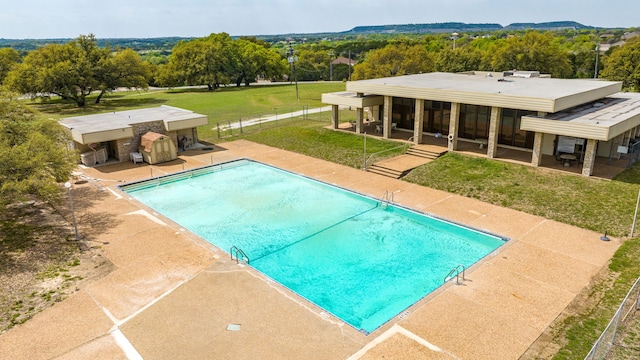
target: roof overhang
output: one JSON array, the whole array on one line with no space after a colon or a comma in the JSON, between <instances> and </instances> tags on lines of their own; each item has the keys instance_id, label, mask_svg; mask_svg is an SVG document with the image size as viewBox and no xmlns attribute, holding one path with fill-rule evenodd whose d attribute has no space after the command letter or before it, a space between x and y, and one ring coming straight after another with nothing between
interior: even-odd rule
<instances>
[{"instance_id":1,"label":"roof overhang","mask_svg":"<svg viewBox=\"0 0 640 360\"><path fill-rule=\"evenodd\" d=\"M166 131L174 131L206 125L208 123L208 119L206 115L198 114L188 110L163 105L159 107L98 114L60 119L59 123L65 127L70 131L73 140L81 144L89 144L129 138L134 137L134 131L133 127L138 124L162 121Z\"/></svg>"},{"instance_id":2,"label":"roof overhang","mask_svg":"<svg viewBox=\"0 0 640 360\"><path fill-rule=\"evenodd\" d=\"M621 82L604 81L589 79L560 79L533 77L535 78L482 76L469 73L428 73L348 82L346 88L349 92L372 94L387 96L428 100L526 110L551 113L560 111L619 92L622 86Z\"/></svg>"},{"instance_id":3,"label":"roof overhang","mask_svg":"<svg viewBox=\"0 0 640 360\"><path fill-rule=\"evenodd\" d=\"M349 106L355 108L363 108L372 106L381 105L384 103L384 97L379 95L362 94L350 92L335 92L333 93L328 93L322 94L322 102L326 104L336 105L343 106Z\"/></svg>"},{"instance_id":4,"label":"roof overhang","mask_svg":"<svg viewBox=\"0 0 640 360\"><path fill-rule=\"evenodd\" d=\"M619 93L560 112L543 116L522 116L520 128L524 130L545 133L569 136L604 141L608 141L640 125L640 93Z\"/></svg>"}]
</instances>

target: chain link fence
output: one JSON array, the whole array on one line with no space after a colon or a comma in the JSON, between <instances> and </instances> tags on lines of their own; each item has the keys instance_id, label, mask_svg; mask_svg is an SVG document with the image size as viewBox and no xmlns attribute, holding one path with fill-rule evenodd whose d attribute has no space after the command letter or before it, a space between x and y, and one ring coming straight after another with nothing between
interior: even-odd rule
<instances>
[{"instance_id":1,"label":"chain link fence","mask_svg":"<svg viewBox=\"0 0 640 360\"><path fill-rule=\"evenodd\" d=\"M331 107L311 108L305 105L299 108L279 109L274 109L272 113L255 115L215 122L215 126L211 129L215 132L218 139L222 139L229 138L243 134L258 132L268 127L276 127L292 123L300 120L313 121L329 122L331 118Z\"/></svg>"},{"instance_id":2,"label":"chain link fence","mask_svg":"<svg viewBox=\"0 0 640 360\"><path fill-rule=\"evenodd\" d=\"M599 338L595 343L591 350L585 358L585 360L600 360L605 359L616 343L616 334L620 325L623 324L632 313L640 309L640 278L638 278L630 290L613 317Z\"/></svg>"}]
</instances>

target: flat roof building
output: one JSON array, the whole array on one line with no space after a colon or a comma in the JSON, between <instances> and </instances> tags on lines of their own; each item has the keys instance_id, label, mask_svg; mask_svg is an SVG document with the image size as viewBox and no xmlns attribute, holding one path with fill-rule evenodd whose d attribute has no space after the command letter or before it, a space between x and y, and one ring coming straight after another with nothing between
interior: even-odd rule
<instances>
[{"instance_id":1,"label":"flat roof building","mask_svg":"<svg viewBox=\"0 0 640 360\"><path fill-rule=\"evenodd\" d=\"M113 112L91 115L66 118L61 119L59 123L68 129L74 142L74 147L87 156L81 157L86 166L104 162L109 159L120 161L127 161L131 159L131 153L138 152L142 135L150 131L168 136L179 149L185 149L197 143L197 127L208 124L207 116L184 109L163 105L159 107ZM89 156L92 152L99 156L94 160Z\"/></svg>"},{"instance_id":2,"label":"flat roof building","mask_svg":"<svg viewBox=\"0 0 640 360\"><path fill-rule=\"evenodd\" d=\"M421 144L431 136L447 136L449 151L457 151L459 141L476 142L486 145L486 157L496 158L498 146L530 152L532 165L539 166L543 155L550 155L576 161L582 165L581 173L586 176L592 175L596 156L617 157L626 152L639 150L633 145L640 142L640 94L621 92L622 82L587 79L553 79L535 72L510 71L503 72L430 73L347 82L346 92L323 94L322 101L333 106L332 124L337 130L339 121L338 105L357 109L356 132L362 133L365 111L368 122L375 122L383 138L389 138L392 130L411 132L413 142Z\"/></svg>"}]
</instances>

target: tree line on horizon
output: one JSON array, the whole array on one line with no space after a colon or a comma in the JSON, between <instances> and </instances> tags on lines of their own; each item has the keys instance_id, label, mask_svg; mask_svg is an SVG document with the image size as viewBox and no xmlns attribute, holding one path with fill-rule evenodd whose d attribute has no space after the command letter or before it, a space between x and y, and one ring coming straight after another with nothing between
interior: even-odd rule
<instances>
[{"instance_id":1,"label":"tree line on horizon","mask_svg":"<svg viewBox=\"0 0 640 360\"><path fill-rule=\"evenodd\" d=\"M559 78L590 78L595 77L622 82L625 90L640 91L640 36L628 38L624 44L613 46L603 54L595 48L604 39L592 29L552 31L527 30L513 33L497 32L491 35L469 34L439 34L387 36L381 35L361 36L341 41L320 40L297 43L282 41L272 43L253 37L234 38L225 33L212 34L206 37L181 40L162 55L155 52L137 52L130 48L98 46L98 40L92 35L82 35L65 43L50 44L22 54L11 48L0 48L0 85L7 89L34 97L56 96L75 102L80 107L85 106L87 95L98 93L95 102L99 103L103 95L117 88L146 88L150 86L173 87L189 85L206 85L211 91L230 84L248 86L259 79L275 81L291 81L294 65L298 81L336 80L357 80L432 72L532 70ZM348 62L332 63L339 57L350 58L355 65L349 67Z\"/></svg>"}]
</instances>

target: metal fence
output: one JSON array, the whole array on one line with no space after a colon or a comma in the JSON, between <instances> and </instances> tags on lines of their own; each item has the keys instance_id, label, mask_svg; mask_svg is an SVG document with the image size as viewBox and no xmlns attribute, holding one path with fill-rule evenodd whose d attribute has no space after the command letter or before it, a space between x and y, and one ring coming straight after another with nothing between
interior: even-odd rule
<instances>
[{"instance_id":1,"label":"metal fence","mask_svg":"<svg viewBox=\"0 0 640 360\"><path fill-rule=\"evenodd\" d=\"M299 108L279 109L274 109L272 113L249 116L221 121L216 122L216 126L212 129L217 133L217 138L227 138L243 134L259 131L266 127L274 127L300 120L327 121L330 117L330 107L308 109L310 108L306 105Z\"/></svg>"},{"instance_id":2,"label":"metal fence","mask_svg":"<svg viewBox=\"0 0 640 360\"><path fill-rule=\"evenodd\" d=\"M640 278L638 278L630 290L613 317L599 338L595 343L591 350L585 358L584 360L605 359L615 344L616 337L616 333L619 327L627 318L632 312L640 309Z\"/></svg>"}]
</instances>

